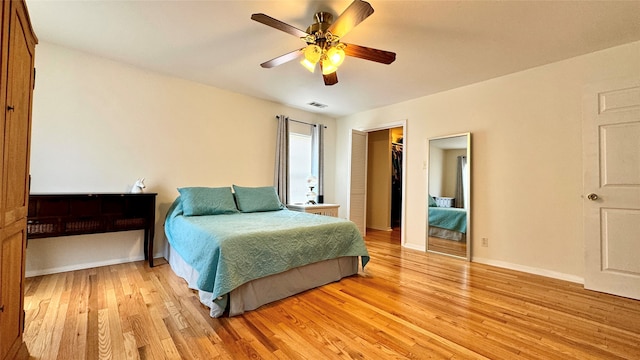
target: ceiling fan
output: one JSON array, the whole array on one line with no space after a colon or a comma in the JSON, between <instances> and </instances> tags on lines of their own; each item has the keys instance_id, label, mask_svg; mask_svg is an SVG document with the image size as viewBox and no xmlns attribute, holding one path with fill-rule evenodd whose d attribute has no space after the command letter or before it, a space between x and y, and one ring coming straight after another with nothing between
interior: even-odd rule
<instances>
[{"instance_id":1,"label":"ceiling fan","mask_svg":"<svg viewBox=\"0 0 640 360\"><path fill-rule=\"evenodd\" d=\"M346 56L354 57L386 64L392 63L396 57L395 53L357 45L344 43L340 41L347 33L373 13L374 10L369 3L361 0L354 0L344 12L333 22L333 14L326 12L319 12L314 15L315 22L304 31L261 13L252 14L251 19L295 36L306 42L306 46L260 64L264 68L271 68L296 59L303 56L301 64L313 73L318 63L322 72L325 85L335 85L338 81L336 71Z\"/></svg>"}]
</instances>

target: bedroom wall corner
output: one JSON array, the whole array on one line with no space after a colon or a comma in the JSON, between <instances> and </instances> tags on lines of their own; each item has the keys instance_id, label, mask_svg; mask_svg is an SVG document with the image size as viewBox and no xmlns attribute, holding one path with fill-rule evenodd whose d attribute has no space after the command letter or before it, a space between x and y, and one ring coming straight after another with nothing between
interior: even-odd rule
<instances>
[{"instance_id":1,"label":"bedroom wall corner","mask_svg":"<svg viewBox=\"0 0 640 360\"><path fill-rule=\"evenodd\" d=\"M36 61L38 77L34 92L31 161L31 192L127 192L138 177L145 177L146 191L159 193L156 201L155 254L157 258L165 255L164 217L169 207L178 194L176 188L186 186L261 186L273 184L273 171L277 122L274 115L286 114L296 119L327 125L325 163L327 179L325 189L327 201L335 201L335 119L330 117L168 76L42 41L38 46ZM27 256L27 273L34 274L106 263L111 260L125 262L142 258L141 232L123 232L104 235L85 235L62 238L39 239L31 241ZM112 254L105 258L99 254Z\"/></svg>"}]
</instances>

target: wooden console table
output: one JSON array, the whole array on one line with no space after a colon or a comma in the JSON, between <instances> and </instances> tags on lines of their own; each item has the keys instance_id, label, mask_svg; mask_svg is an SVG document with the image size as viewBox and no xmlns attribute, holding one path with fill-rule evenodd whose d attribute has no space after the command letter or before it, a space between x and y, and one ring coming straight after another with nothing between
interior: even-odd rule
<instances>
[{"instance_id":1,"label":"wooden console table","mask_svg":"<svg viewBox=\"0 0 640 360\"><path fill-rule=\"evenodd\" d=\"M27 238L31 239L75 235L113 232L133 230L144 230L144 255L150 267L153 267L153 259L156 193L142 193L138 194L122 193L65 193L59 194L30 194L29 201L27 223Z\"/></svg>"}]
</instances>

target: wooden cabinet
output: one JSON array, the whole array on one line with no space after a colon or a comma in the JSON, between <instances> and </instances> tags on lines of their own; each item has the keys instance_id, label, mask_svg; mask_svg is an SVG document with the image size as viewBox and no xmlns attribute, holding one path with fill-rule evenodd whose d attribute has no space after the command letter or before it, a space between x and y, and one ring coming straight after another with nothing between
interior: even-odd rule
<instances>
[{"instance_id":1,"label":"wooden cabinet","mask_svg":"<svg viewBox=\"0 0 640 360\"><path fill-rule=\"evenodd\" d=\"M141 193L137 194L125 193L107 193L77 194L31 194L29 198L29 206L27 226L28 239L75 235L137 230L144 230L144 255L150 266L153 267L153 258L155 219L155 205L156 193Z\"/></svg>"},{"instance_id":2,"label":"wooden cabinet","mask_svg":"<svg viewBox=\"0 0 640 360\"><path fill-rule=\"evenodd\" d=\"M310 213L334 217L338 217L338 213L339 205L337 204L288 204L287 207L290 210Z\"/></svg>"},{"instance_id":3,"label":"wooden cabinet","mask_svg":"<svg viewBox=\"0 0 640 360\"><path fill-rule=\"evenodd\" d=\"M34 84L34 53L37 40L31 27L25 3L21 0L13 1L3 0L1 10L0 106L0 210L0 359L13 359L19 353L24 354L26 348L21 338L24 329L23 290L25 266L26 228L29 185L29 165L32 97Z\"/></svg>"}]
</instances>

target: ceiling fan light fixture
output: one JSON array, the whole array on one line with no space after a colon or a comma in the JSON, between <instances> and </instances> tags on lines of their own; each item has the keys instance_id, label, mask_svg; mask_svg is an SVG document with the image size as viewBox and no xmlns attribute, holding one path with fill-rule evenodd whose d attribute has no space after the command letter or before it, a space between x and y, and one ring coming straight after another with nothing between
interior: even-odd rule
<instances>
[{"instance_id":1,"label":"ceiling fan light fixture","mask_svg":"<svg viewBox=\"0 0 640 360\"><path fill-rule=\"evenodd\" d=\"M328 50L326 56L327 54L328 61L337 68L341 65L345 58L345 53L341 46L333 46Z\"/></svg>"},{"instance_id":2,"label":"ceiling fan light fixture","mask_svg":"<svg viewBox=\"0 0 640 360\"><path fill-rule=\"evenodd\" d=\"M305 59L314 64L315 64L320 60L322 53L322 49L318 46L314 44L311 44L306 47L304 51L304 55Z\"/></svg>"},{"instance_id":3,"label":"ceiling fan light fixture","mask_svg":"<svg viewBox=\"0 0 640 360\"><path fill-rule=\"evenodd\" d=\"M315 70L315 66L321 58L322 54L322 49L318 46L314 44L310 44L305 48L304 53L304 58L301 63L306 69L313 73Z\"/></svg>"},{"instance_id":4,"label":"ceiling fan light fixture","mask_svg":"<svg viewBox=\"0 0 640 360\"><path fill-rule=\"evenodd\" d=\"M314 22L304 31L262 13L252 14L251 19L275 29L285 32L298 38L306 44L304 48L295 50L260 64L264 68L271 68L296 59L303 57L301 64L311 72L315 72L315 68L318 64L323 75L324 85L331 86L338 82L336 72L343 62L346 55L353 57L385 64L390 64L396 60L396 53L352 44L340 43L341 39L356 26L371 15L375 11L367 1L359 0L352 0L351 4L339 15L334 23L333 15L327 12L317 12L314 16Z\"/></svg>"},{"instance_id":5,"label":"ceiling fan light fixture","mask_svg":"<svg viewBox=\"0 0 640 360\"><path fill-rule=\"evenodd\" d=\"M331 61L327 59L323 59L321 62L321 67L323 76L324 75L328 75L333 73L337 71L338 67L331 62Z\"/></svg>"},{"instance_id":6,"label":"ceiling fan light fixture","mask_svg":"<svg viewBox=\"0 0 640 360\"><path fill-rule=\"evenodd\" d=\"M309 61L309 60L305 58L299 63L302 65L308 70L312 73L316 72L315 71L315 69L316 63L313 63Z\"/></svg>"}]
</instances>

